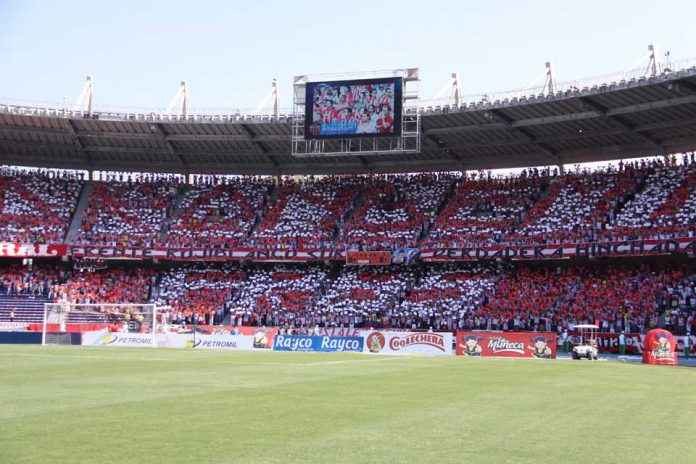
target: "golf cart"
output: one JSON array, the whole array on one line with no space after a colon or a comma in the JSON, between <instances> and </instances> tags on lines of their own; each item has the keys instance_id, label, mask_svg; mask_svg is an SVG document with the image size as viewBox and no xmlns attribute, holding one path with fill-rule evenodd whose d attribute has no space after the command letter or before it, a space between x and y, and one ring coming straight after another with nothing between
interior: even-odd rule
<instances>
[{"instance_id":1,"label":"golf cart","mask_svg":"<svg viewBox=\"0 0 696 464\"><path fill-rule=\"evenodd\" d=\"M597 332L599 328L598 325L590 324L575 325L575 330L579 332L579 340L573 348L572 351L572 359L578 359L585 358L589 360L598 360L598 350L596 338Z\"/></svg>"}]
</instances>

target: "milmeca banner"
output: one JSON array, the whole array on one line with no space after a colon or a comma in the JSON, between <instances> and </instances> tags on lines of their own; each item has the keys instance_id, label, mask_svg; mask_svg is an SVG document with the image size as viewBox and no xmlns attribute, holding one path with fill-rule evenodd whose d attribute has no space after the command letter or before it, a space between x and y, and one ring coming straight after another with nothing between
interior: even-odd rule
<instances>
[{"instance_id":1,"label":"milmeca banner","mask_svg":"<svg viewBox=\"0 0 696 464\"><path fill-rule=\"evenodd\" d=\"M281 335L276 335L273 347L273 350L280 351L303 351L308 352L313 351L330 352L343 351L362 352L364 341L362 337L343 337L321 336L303 336Z\"/></svg>"},{"instance_id":2,"label":"milmeca banner","mask_svg":"<svg viewBox=\"0 0 696 464\"><path fill-rule=\"evenodd\" d=\"M548 359L556 358L556 333L506 332L466 332L458 331L456 337L456 354L469 357L491 356Z\"/></svg>"}]
</instances>

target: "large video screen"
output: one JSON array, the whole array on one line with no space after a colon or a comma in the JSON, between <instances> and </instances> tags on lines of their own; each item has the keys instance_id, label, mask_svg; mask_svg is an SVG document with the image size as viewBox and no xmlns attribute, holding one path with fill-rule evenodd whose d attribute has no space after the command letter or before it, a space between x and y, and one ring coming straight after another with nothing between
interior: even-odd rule
<instances>
[{"instance_id":1,"label":"large video screen","mask_svg":"<svg viewBox=\"0 0 696 464\"><path fill-rule=\"evenodd\" d=\"M401 135L402 87L402 78L383 78L377 79L307 83L306 90L305 125L305 139L368 137L392 137Z\"/></svg>"}]
</instances>

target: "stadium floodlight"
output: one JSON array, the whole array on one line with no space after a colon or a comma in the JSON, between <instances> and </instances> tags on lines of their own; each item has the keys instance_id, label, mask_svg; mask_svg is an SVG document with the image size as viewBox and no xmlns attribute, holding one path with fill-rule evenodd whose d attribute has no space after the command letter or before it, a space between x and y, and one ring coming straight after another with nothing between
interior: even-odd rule
<instances>
[{"instance_id":1,"label":"stadium floodlight","mask_svg":"<svg viewBox=\"0 0 696 464\"><path fill-rule=\"evenodd\" d=\"M171 114L179 115L185 119L188 114L188 94L187 81L181 81L179 89L166 108L163 115L173 115ZM174 111L177 106L181 108L180 112L175 113Z\"/></svg>"},{"instance_id":2,"label":"stadium floodlight","mask_svg":"<svg viewBox=\"0 0 696 464\"><path fill-rule=\"evenodd\" d=\"M652 77L657 76L662 73L662 67L657 57L659 55L658 50L658 46L651 43L648 47L648 51L636 61L627 68L626 72L632 71L638 69L647 61L647 65L644 72L642 73L642 77Z\"/></svg>"},{"instance_id":3,"label":"stadium floodlight","mask_svg":"<svg viewBox=\"0 0 696 464\"><path fill-rule=\"evenodd\" d=\"M277 119L280 115L280 99L278 87L278 83L275 77L272 82L272 86L270 90L257 105L250 115L255 116L259 115L260 112L265 106L272 97L273 101L273 116Z\"/></svg>"},{"instance_id":4,"label":"stadium floodlight","mask_svg":"<svg viewBox=\"0 0 696 464\"><path fill-rule=\"evenodd\" d=\"M518 98L528 95L533 95L537 94L546 95L554 95L557 90L554 68L551 62L547 61L545 64L545 69L526 84L517 95ZM544 80L543 86L539 88L538 86L542 79Z\"/></svg>"},{"instance_id":5,"label":"stadium floodlight","mask_svg":"<svg viewBox=\"0 0 696 464\"><path fill-rule=\"evenodd\" d=\"M156 334L160 331L161 325L157 320L159 316L156 305L152 304L85 304L63 303L45 303L44 308L44 315L42 329L42 345L58 345L81 344L97 346L157 346L157 339ZM71 331L73 324L79 324L80 331L76 332Z\"/></svg>"},{"instance_id":6,"label":"stadium floodlight","mask_svg":"<svg viewBox=\"0 0 696 464\"><path fill-rule=\"evenodd\" d=\"M86 100L86 112L91 115L93 107L93 80L91 75L86 76L86 82L80 94L74 104L72 108L73 111L80 111L84 101Z\"/></svg>"},{"instance_id":7,"label":"stadium floodlight","mask_svg":"<svg viewBox=\"0 0 696 464\"><path fill-rule=\"evenodd\" d=\"M451 74L451 77L425 105L426 106L431 106L435 105L437 100L441 99L449 90L450 94L447 100L446 104L450 106L459 107L461 103L461 92L459 80L459 74L455 72Z\"/></svg>"}]
</instances>

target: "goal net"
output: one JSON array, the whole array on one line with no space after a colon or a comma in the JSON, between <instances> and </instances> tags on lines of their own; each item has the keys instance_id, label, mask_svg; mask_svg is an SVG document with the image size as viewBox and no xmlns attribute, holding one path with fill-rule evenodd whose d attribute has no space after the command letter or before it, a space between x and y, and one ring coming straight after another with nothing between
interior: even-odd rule
<instances>
[{"instance_id":1,"label":"goal net","mask_svg":"<svg viewBox=\"0 0 696 464\"><path fill-rule=\"evenodd\" d=\"M157 346L156 335L158 328L158 317L156 305L152 304L83 304L61 303L46 303L44 307L44 314L42 334L42 345L73 344L77 333L78 343L85 345L102 346L112 345L117 346Z\"/></svg>"}]
</instances>

